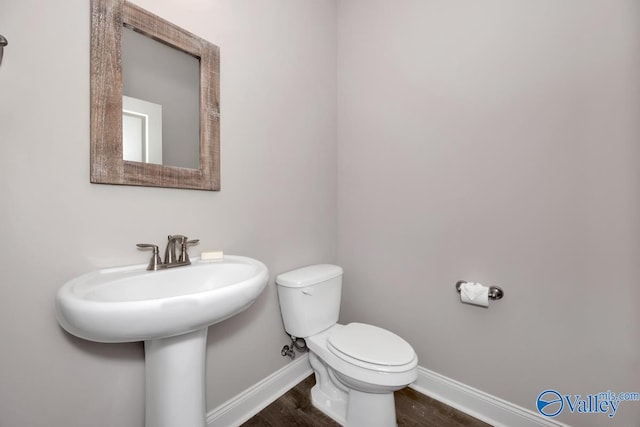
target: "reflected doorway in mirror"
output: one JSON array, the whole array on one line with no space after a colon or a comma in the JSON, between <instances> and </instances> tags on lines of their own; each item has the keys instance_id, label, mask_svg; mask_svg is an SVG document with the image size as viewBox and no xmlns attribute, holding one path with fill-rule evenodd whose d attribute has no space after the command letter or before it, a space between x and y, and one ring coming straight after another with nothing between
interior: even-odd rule
<instances>
[{"instance_id":1,"label":"reflected doorway in mirror","mask_svg":"<svg viewBox=\"0 0 640 427\"><path fill-rule=\"evenodd\" d=\"M157 104L131 97L123 96L123 112L122 116L123 130L123 159L131 161L158 164L163 164L162 129L162 105Z\"/></svg>"}]
</instances>

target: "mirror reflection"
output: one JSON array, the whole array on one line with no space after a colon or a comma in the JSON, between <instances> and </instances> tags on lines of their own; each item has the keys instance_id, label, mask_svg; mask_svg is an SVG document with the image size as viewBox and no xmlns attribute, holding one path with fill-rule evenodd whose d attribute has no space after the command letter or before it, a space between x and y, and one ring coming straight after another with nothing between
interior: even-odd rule
<instances>
[{"instance_id":1,"label":"mirror reflection","mask_svg":"<svg viewBox=\"0 0 640 427\"><path fill-rule=\"evenodd\" d=\"M156 104L131 97L123 96L123 108L122 121L123 133L122 137L123 149L123 160L163 165L162 123L162 105Z\"/></svg>"},{"instance_id":2,"label":"mirror reflection","mask_svg":"<svg viewBox=\"0 0 640 427\"><path fill-rule=\"evenodd\" d=\"M200 67L199 60L191 55L153 39L124 25L122 35L122 48L123 138L123 160L167 165L193 169L198 169L200 165L200 125L199 121Z\"/></svg>"}]
</instances>

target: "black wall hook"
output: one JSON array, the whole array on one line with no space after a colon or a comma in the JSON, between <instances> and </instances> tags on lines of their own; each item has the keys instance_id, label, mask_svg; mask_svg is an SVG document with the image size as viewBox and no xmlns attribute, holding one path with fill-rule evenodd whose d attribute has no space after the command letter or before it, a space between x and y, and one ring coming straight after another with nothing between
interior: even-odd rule
<instances>
[{"instance_id":1,"label":"black wall hook","mask_svg":"<svg viewBox=\"0 0 640 427\"><path fill-rule=\"evenodd\" d=\"M2 59L4 47L8 45L7 39L1 35L0 36L0 64L2 63Z\"/></svg>"}]
</instances>

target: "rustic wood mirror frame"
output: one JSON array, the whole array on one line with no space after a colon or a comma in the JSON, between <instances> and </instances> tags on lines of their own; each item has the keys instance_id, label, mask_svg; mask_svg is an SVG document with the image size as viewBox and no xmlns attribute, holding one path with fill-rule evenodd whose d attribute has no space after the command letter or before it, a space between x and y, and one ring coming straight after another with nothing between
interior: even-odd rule
<instances>
[{"instance_id":1,"label":"rustic wood mirror frame","mask_svg":"<svg viewBox=\"0 0 640 427\"><path fill-rule=\"evenodd\" d=\"M219 47L125 0L91 0L91 136L91 182L96 183L210 190L220 190L219 117ZM125 25L158 41L183 51L197 58L200 64L200 169L192 169L123 160L122 133L122 77L121 48L122 32Z\"/></svg>"}]
</instances>

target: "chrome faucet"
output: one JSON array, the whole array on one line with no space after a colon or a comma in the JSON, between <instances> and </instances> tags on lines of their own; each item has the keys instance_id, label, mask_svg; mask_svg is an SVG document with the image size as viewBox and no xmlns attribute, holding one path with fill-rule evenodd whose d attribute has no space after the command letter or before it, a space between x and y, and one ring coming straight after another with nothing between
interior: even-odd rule
<instances>
[{"instance_id":1,"label":"chrome faucet","mask_svg":"<svg viewBox=\"0 0 640 427\"><path fill-rule=\"evenodd\" d=\"M164 264L168 266L177 262L175 250L175 243L179 240L181 245L183 245L186 239L186 237L182 235L169 235L167 244L165 249L164 260Z\"/></svg>"},{"instance_id":2,"label":"chrome faucet","mask_svg":"<svg viewBox=\"0 0 640 427\"><path fill-rule=\"evenodd\" d=\"M190 240L184 235L169 235L164 257L164 262L159 255L159 249L157 245L141 243L137 244L137 247L144 249L151 248L153 251L152 257L146 270L156 270L175 267L183 266L191 264L187 249L188 245L198 244L199 240L198 239ZM180 247L180 255L176 257L176 243L179 243Z\"/></svg>"}]
</instances>

